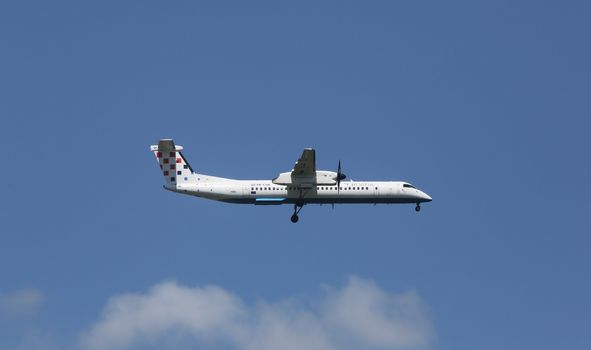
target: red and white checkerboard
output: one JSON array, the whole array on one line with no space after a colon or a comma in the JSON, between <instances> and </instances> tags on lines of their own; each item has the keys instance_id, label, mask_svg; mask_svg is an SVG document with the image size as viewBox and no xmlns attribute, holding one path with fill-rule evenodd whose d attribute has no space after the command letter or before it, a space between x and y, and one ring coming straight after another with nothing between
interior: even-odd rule
<instances>
[{"instance_id":1,"label":"red and white checkerboard","mask_svg":"<svg viewBox=\"0 0 591 350\"><path fill-rule=\"evenodd\" d=\"M187 181L191 171L180 152L183 148L180 146L175 146L172 140L161 140L157 147L152 148L161 169L162 173L165 178L166 187L176 187L177 184Z\"/></svg>"}]
</instances>

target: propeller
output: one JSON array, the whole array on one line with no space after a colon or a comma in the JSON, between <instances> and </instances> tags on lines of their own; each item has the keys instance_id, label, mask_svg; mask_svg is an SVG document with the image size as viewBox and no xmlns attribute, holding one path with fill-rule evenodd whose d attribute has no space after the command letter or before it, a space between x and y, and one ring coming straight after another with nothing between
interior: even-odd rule
<instances>
[{"instance_id":1,"label":"propeller","mask_svg":"<svg viewBox=\"0 0 591 350\"><path fill-rule=\"evenodd\" d=\"M337 188L337 192L340 193L340 182L346 178L346 176L345 174L341 172L341 161L339 160L338 164L337 177L336 175Z\"/></svg>"}]
</instances>

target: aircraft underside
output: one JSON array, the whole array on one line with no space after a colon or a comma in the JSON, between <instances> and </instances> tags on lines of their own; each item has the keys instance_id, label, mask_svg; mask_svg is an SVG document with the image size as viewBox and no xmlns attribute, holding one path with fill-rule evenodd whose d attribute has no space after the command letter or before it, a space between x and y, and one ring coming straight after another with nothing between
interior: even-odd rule
<instances>
[{"instance_id":1,"label":"aircraft underside","mask_svg":"<svg viewBox=\"0 0 591 350\"><path fill-rule=\"evenodd\" d=\"M230 199L220 199L220 201L228 203L239 204L270 205L293 204L303 205L310 204L402 204L406 203L410 204L418 202L413 198L271 198L267 199L255 198L232 198Z\"/></svg>"},{"instance_id":2,"label":"aircraft underside","mask_svg":"<svg viewBox=\"0 0 591 350\"><path fill-rule=\"evenodd\" d=\"M291 221L295 224L299 219L298 214L304 205L313 204L325 204L329 205L340 204L393 204L416 203L415 211L420 211L420 203L418 203L416 199L410 198L336 198L331 198L242 198L218 199L223 202L237 204L271 205L293 204L294 206Z\"/></svg>"}]
</instances>

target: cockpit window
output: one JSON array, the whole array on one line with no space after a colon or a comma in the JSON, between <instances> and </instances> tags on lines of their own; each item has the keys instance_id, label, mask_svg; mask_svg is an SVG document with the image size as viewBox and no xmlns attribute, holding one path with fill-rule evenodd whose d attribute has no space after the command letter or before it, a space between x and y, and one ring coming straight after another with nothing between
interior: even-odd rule
<instances>
[{"instance_id":1,"label":"cockpit window","mask_svg":"<svg viewBox=\"0 0 591 350\"><path fill-rule=\"evenodd\" d=\"M403 184L403 187L406 188L413 188L414 190L415 187L409 184Z\"/></svg>"}]
</instances>

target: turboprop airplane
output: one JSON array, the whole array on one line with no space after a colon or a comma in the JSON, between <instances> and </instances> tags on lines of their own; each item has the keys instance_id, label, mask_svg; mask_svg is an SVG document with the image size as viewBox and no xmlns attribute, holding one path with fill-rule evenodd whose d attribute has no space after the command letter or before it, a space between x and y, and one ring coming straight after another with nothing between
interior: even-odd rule
<instances>
[{"instance_id":1,"label":"turboprop airplane","mask_svg":"<svg viewBox=\"0 0 591 350\"><path fill-rule=\"evenodd\" d=\"M165 180L164 188L174 192L230 203L268 205L292 204L294 208L291 220L295 224L299 219L298 215L305 204L337 204L362 203L375 204L408 203L416 204L415 211L420 212L420 203L432 201L431 197L407 182L397 181L343 181L347 176L341 172L341 165L339 160L337 172L316 170L315 149L306 148L291 171L281 173L272 180L239 180L217 177L196 173L182 154L183 146L175 145L172 139L161 139L158 144L150 146L156 157Z\"/></svg>"}]
</instances>

